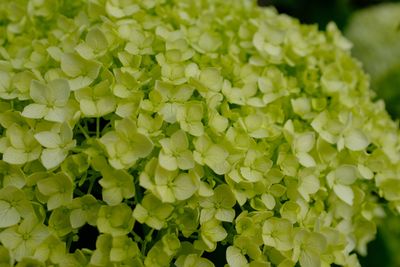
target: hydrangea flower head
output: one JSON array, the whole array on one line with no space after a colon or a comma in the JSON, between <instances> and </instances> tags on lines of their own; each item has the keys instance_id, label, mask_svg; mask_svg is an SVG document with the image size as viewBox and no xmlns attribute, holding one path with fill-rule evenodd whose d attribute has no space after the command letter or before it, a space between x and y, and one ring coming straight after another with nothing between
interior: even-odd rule
<instances>
[{"instance_id":1,"label":"hydrangea flower head","mask_svg":"<svg viewBox=\"0 0 400 267\"><path fill-rule=\"evenodd\" d=\"M400 213L400 134L398 124L390 119L382 101L373 101L368 77L350 53L351 45L332 22L323 33L314 25L304 25L294 18L279 14L272 8L258 8L255 1L235 0L111 0L35 1L0 1L0 249L2 262L51 266L214 266L222 258L231 267L254 266L359 266L356 253L365 255L367 243L374 238L378 220L385 215L385 205Z\"/></svg>"}]
</instances>

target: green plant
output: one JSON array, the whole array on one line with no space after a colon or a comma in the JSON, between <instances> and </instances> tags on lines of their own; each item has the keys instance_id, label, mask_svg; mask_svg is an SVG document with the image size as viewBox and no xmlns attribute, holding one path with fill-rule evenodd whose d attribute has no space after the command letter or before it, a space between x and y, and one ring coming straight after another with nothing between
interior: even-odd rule
<instances>
[{"instance_id":1,"label":"green plant","mask_svg":"<svg viewBox=\"0 0 400 267\"><path fill-rule=\"evenodd\" d=\"M375 237L376 220L384 216L384 206L400 212L400 150L398 125L389 118L381 101L373 102L367 77L349 53L350 45L333 24L329 24L325 33L319 31L315 25L303 25L289 16L279 15L272 8L259 8L252 1L192 0L150 0L28 1L0 2L0 76L1 171L0 208L0 259L6 267L18 262L18 266L183 266L274 266L359 266L355 252L366 254L366 244ZM87 239L87 231L94 235Z\"/></svg>"}]
</instances>

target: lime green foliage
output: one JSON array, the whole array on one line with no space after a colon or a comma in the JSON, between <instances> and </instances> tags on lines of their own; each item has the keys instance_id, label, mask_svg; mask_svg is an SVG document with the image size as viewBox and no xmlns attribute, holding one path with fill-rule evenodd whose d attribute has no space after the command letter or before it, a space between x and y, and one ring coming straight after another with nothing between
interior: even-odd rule
<instances>
[{"instance_id":1,"label":"lime green foliage","mask_svg":"<svg viewBox=\"0 0 400 267\"><path fill-rule=\"evenodd\" d=\"M373 102L368 77L350 55L350 44L332 23L323 33L312 25L305 25L270 8L258 8L255 1L191 0L35 0L0 1L0 264L24 266L88 266L92 267L147 266L210 267L216 265L214 253L232 267L277 266L359 266L356 253L366 254L366 246L375 236L376 224L385 213L382 202L396 213L400 211L400 137L397 123L391 121L381 101Z\"/></svg>"}]
</instances>

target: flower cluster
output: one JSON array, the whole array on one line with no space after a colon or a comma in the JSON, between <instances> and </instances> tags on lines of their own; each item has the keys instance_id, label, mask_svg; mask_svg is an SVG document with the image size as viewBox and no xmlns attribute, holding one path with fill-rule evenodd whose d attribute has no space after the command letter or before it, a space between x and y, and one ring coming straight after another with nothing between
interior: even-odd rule
<instances>
[{"instance_id":1,"label":"flower cluster","mask_svg":"<svg viewBox=\"0 0 400 267\"><path fill-rule=\"evenodd\" d=\"M328 25L326 32L319 32L316 25L302 25L294 18L278 14L273 8L257 8L255 1L233 0L17 0L0 2L0 223L0 265L5 266L105 266L222 266L225 262L232 267L278 266L283 267L303 266L310 267L335 265L359 267L356 253L365 254L367 243L375 237L376 220L384 216L386 206L400 212L400 137L398 125L388 117L382 101L373 102L368 77L349 53L350 45L333 24Z\"/></svg>"}]
</instances>

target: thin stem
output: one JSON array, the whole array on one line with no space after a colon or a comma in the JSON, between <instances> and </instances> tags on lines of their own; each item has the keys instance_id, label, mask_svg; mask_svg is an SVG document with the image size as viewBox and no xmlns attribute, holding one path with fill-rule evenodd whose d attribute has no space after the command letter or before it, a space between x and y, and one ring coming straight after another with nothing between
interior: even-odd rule
<instances>
[{"instance_id":1,"label":"thin stem","mask_svg":"<svg viewBox=\"0 0 400 267\"><path fill-rule=\"evenodd\" d=\"M74 189L74 194L78 195L79 196L83 196L86 194L79 189L77 188Z\"/></svg>"},{"instance_id":2,"label":"thin stem","mask_svg":"<svg viewBox=\"0 0 400 267\"><path fill-rule=\"evenodd\" d=\"M206 168L205 171L207 176L209 176L214 180L220 184L224 184L225 183L217 174L213 173L213 171L208 168Z\"/></svg>"},{"instance_id":3,"label":"thin stem","mask_svg":"<svg viewBox=\"0 0 400 267\"><path fill-rule=\"evenodd\" d=\"M94 177L93 175L90 179L89 189L88 187L87 195L88 194L90 194L92 190L94 183L96 179L95 175Z\"/></svg>"},{"instance_id":4,"label":"thin stem","mask_svg":"<svg viewBox=\"0 0 400 267\"><path fill-rule=\"evenodd\" d=\"M136 242L141 243L143 242L143 240L137 233L132 230L130 233L133 235Z\"/></svg>"},{"instance_id":5,"label":"thin stem","mask_svg":"<svg viewBox=\"0 0 400 267\"><path fill-rule=\"evenodd\" d=\"M81 132L85 137L86 139L90 139L90 137L86 130L79 124L78 123L78 127Z\"/></svg>"},{"instance_id":6,"label":"thin stem","mask_svg":"<svg viewBox=\"0 0 400 267\"><path fill-rule=\"evenodd\" d=\"M99 138L100 136L100 119L98 116L96 119L96 137Z\"/></svg>"},{"instance_id":7,"label":"thin stem","mask_svg":"<svg viewBox=\"0 0 400 267\"><path fill-rule=\"evenodd\" d=\"M151 229L147 235L145 237L144 241L142 245L141 250L142 255L145 255L147 243L151 240L151 237L154 231L154 229Z\"/></svg>"},{"instance_id":8,"label":"thin stem","mask_svg":"<svg viewBox=\"0 0 400 267\"><path fill-rule=\"evenodd\" d=\"M218 176L215 175L211 177L218 182L220 184L224 184L224 180L223 182L222 179L221 180Z\"/></svg>"},{"instance_id":9,"label":"thin stem","mask_svg":"<svg viewBox=\"0 0 400 267\"><path fill-rule=\"evenodd\" d=\"M70 235L67 239L67 244L66 245L67 251L69 251L73 240L73 234L71 235L70 233Z\"/></svg>"},{"instance_id":10,"label":"thin stem","mask_svg":"<svg viewBox=\"0 0 400 267\"><path fill-rule=\"evenodd\" d=\"M111 124L111 122L108 122L103 128L101 132L102 134Z\"/></svg>"},{"instance_id":11,"label":"thin stem","mask_svg":"<svg viewBox=\"0 0 400 267\"><path fill-rule=\"evenodd\" d=\"M147 241L150 241L151 239L151 237L154 231L153 227L151 230L150 228L150 230L145 237L146 242Z\"/></svg>"},{"instance_id":12,"label":"thin stem","mask_svg":"<svg viewBox=\"0 0 400 267\"><path fill-rule=\"evenodd\" d=\"M70 150L71 151L76 153L80 153L86 150L84 149L79 147L75 147Z\"/></svg>"}]
</instances>

